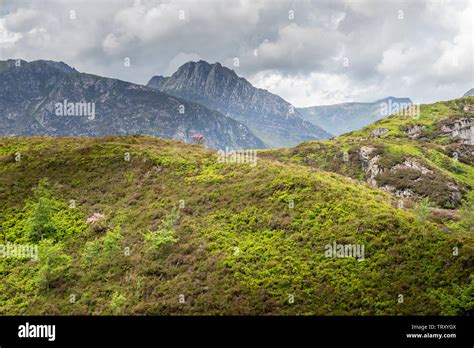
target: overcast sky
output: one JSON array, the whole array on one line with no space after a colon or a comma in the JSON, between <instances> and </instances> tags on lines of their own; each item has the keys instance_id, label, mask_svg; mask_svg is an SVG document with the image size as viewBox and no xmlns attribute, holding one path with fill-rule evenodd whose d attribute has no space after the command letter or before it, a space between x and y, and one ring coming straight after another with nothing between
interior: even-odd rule
<instances>
[{"instance_id":1,"label":"overcast sky","mask_svg":"<svg viewBox=\"0 0 474 348\"><path fill-rule=\"evenodd\" d=\"M474 86L473 55L473 0L404 1L376 0L340 1L226 0L214 1L190 0L168 1L98 0L74 1L42 0L20 1L0 0L0 59L21 58L29 61L39 59L60 60L82 71L144 84L154 75L171 75L182 63L202 59L212 63L217 61L231 68L257 86L278 94L296 106L307 106L352 101L372 101L388 96L411 97L414 102L423 103L457 98ZM123 63L127 56L130 60L129 68ZM239 66L234 66L235 58L239 58Z\"/></svg>"}]
</instances>

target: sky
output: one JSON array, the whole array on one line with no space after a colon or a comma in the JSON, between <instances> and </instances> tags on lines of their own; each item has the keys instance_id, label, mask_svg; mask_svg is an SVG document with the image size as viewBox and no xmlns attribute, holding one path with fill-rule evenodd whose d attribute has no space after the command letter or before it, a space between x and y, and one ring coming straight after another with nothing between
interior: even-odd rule
<instances>
[{"instance_id":1,"label":"sky","mask_svg":"<svg viewBox=\"0 0 474 348\"><path fill-rule=\"evenodd\" d=\"M297 107L357 101L368 102L389 96L409 97L416 103L427 103L458 98L474 86L473 49L474 16L472 0L384 0L364 0L350 1L328 0L182 0L175 1L141 0L0 0L0 59L50 60L63 61L80 71L145 84L154 75L169 76L181 65L188 61L204 60L211 63L218 62L232 69L258 87L279 95Z\"/></svg>"}]
</instances>

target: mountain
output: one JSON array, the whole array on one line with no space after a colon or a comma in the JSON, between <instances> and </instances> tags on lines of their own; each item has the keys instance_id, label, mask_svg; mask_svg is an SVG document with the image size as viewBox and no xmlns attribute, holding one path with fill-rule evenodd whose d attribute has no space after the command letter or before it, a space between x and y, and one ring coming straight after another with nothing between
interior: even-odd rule
<instances>
[{"instance_id":1,"label":"mountain","mask_svg":"<svg viewBox=\"0 0 474 348\"><path fill-rule=\"evenodd\" d=\"M474 88L471 89L464 94L463 97L472 96L474 96Z\"/></svg>"},{"instance_id":2,"label":"mountain","mask_svg":"<svg viewBox=\"0 0 474 348\"><path fill-rule=\"evenodd\" d=\"M22 62L17 67L14 60L0 61L0 135L92 136L145 134L191 142L194 134L202 134L206 140L206 145L220 149L229 148L261 148L265 145L243 124L206 107L142 86L114 79L81 73L61 62L42 61Z\"/></svg>"},{"instance_id":3,"label":"mountain","mask_svg":"<svg viewBox=\"0 0 474 348\"><path fill-rule=\"evenodd\" d=\"M360 103L354 102L330 105L299 108L298 109L303 118L311 122L320 126L332 134L337 135L359 129L387 116L391 114L396 113L401 109L412 104L412 101L408 98L402 98L389 97L370 103Z\"/></svg>"},{"instance_id":4,"label":"mountain","mask_svg":"<svg viewBox=\"0 0 474 348\"><path fill-rule=\"evenodd\" d=\"M218 63L210 64L204 61L185 63L170 77L155 76L148 82L147 86L169 94L202 104L246 124L256 136L263 140L266 145L270 147L292 146L307 140L322 139L331 137L326 131L302 119L300 113L289 103L280 97L262 89L255 88L250 82L239 76L232 70L225 67Z\"/></svg>"},{"instance_id":5,"label":"mountain","mask_svg":"<svg viewBox=\"0 0 474 348\"><path fill-rule=\"evenodd\" d=\"M175 141L142 136L86 138L0 137L0 222L3 246L17 244L39 247L30 257L0 257L0 314L7 315L335 315L472 315L474 310L472 299L474 239L467 215L455 221L441 219L417 206L400 208L388 193L336 174L310 168L305 165L261 158L259 150L256 165L221 161L214 150ZM131 153L130 161L120 160L125 152ZM294 151L307 150L308 144Z\"/></svg>"},{"instance_id":6,"label":"mountain","mask_svg":"<svg viewBox=\"0 0 474 348\"><path fill-rule=\"evenodd\" d=\"M416 201L428 199L433 206L450 209L458 207L466 196L474 187L474 97L467 97L450 101L424 105L407 112L403 112L378 121L360 130L341 135L324 142L316 141L303 143L295 148L260 152L260 156L267 157L280 161L303 164L312 168L335 172L370 184L392 194L401 200Z\"/></svg>"}]
</instances>

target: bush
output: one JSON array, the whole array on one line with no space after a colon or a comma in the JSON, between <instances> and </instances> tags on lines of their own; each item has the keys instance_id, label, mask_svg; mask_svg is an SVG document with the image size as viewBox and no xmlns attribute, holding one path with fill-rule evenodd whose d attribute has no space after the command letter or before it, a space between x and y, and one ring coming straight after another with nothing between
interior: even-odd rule
<instances>
[{"instance_id":1,"label":"bush","mask_svg":"<svg viewBox=\"0 0 474 348\"><path fill-rule=\"evenodd\" d=\"M114 258L121 250L122 246L123 238L120 227L115 227L115 228L107 232L103 239L103 256L108 259Z\"/></svg>"},{"instance_id":2,"label":"bush","mask_svg":"<svg viewBox=\"0 0 474 348\"><path fill-rule=\"evenodd\" d=\"M36 242L45 238L55 237L57 228L52 218L53 214L56 212L57 208L56 202L52 198L52 196L49 190L47 180L41 180L35 190L34 188L34 196L37 202L27 204L27 213L26 211L27 218L26 227L28 235L31 240Z\"/></svg>"},{"instance_id":3,"label":"bush","mask_svg":"<svg viewBox=\"0 0 474 348\"><path fill-rule=\"evenodd\" d=\"M82 251L81 256L81 267L84 269L88 270L95 266L96 260L98 260L99 255L101 250L101 245L100 240L93 240L95 241L90 241L86 243Z\"/></svg>"},{"instance_id":4,"label":"bush","mask_svg":"<svg viewBox=\"0 0 474 348\"><path fill-rule=\"evenodd\" d=\"M114 261L120 252L122 247L123 237L120 231L120 227L116 227L113 229L108 231L105 236L95 240L87 242L85 245L81 255L81 267L87 270L92 267L96 268L102 265L110 265L112 261Z\"/></svg>"},{"instance_id":5,"label":"bush","mask_svg":"<svg viewBox=\"0 0 474 348\"><path fill-rule=\"evenodd\" d=\"M429 211L430 204L429 199L426 197L425 197L417 204L414 210L415 213L421 221L426 221L430 214L430 209Z\"/></svg>"},{"instance_id":6,"label":"bush","mask_svg":"<svg viewBox=\"0 0 474 348\"><path fill-rule=\"evenodd\" d=\"M123 314L125 305L126 303L126 297L121 294L118 292L114 292L112 296L111 303L110 301L109 308L110 312L114 315L119 315Z\"/></svg>"},{"instance_id":7,"label":"bush","mask_svg":"<svg viewBox=\"0 0 474 348\"><path fill-rule=\"evenodd\" d=\"M472 190L467 193L462 205L459 210L460 216L460 220L452 224L452 227L456 229L461 232L473 233L474 219L474 190Z\"/></svg>"},{"instance_id":8,"label":"bush","mask_svg":"<svg viewBox=\"0 0 474 348\"><path fill-rule=\"evenodd\" d=\"M144 234L144 241L147 246L148 250L155 253L160 252L164 248L177 242L178 240L175 236L174 228L179 218L179 214L176 208L173 208L172 212L169 214L163 222L163 228L159 230L155 231L148 231L148 233Z\"/></svg>"},{"instance_id":9,"label":"bush","mask_svg":"<svg viewBox=\"0 0 474 348\"><path fill-rule=\"evenodd\" d=\"M68 271L72 263L72 258L64 253L62 244L54 244L52 240L46 239L39 243L39 257L38 272L35 281L40 290L48 289L57 282L62 279L66 279L68 276Z\"/></svg>"}]
</instances>

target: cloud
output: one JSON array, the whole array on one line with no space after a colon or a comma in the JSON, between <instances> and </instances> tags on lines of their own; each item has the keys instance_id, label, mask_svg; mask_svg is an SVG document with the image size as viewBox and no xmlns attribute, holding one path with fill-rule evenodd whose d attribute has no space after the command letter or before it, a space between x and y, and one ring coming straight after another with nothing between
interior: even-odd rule
<instances>
[{"instance_id":1,"label":"cloud","mask_svg":"<svg viewBox=\"0 0 474 348\"><path fill-rule=\"evenodd\" d=\"M297 106L304 106L349 101L370 101L390 95L410 97L417 102L429 102L457 97L473 86L473 33L472 24L473 10L471 1L397 1L383 2L371 0L341 1L244 0L227 2L215 0L197 1L175 0L166 1L154 0L75 0L71 1L49 0L4 0L0 14L0 58L46 59L61 60L83 71L144 84L154 75L169 75L188 60L204 59L210 62L218 61L232 68L258 86L278 94ZM239 66L233 66L234 58L239 58ZM130 60L130 67L123 63L126 58Z\"/></svg>"}]
</instances>

